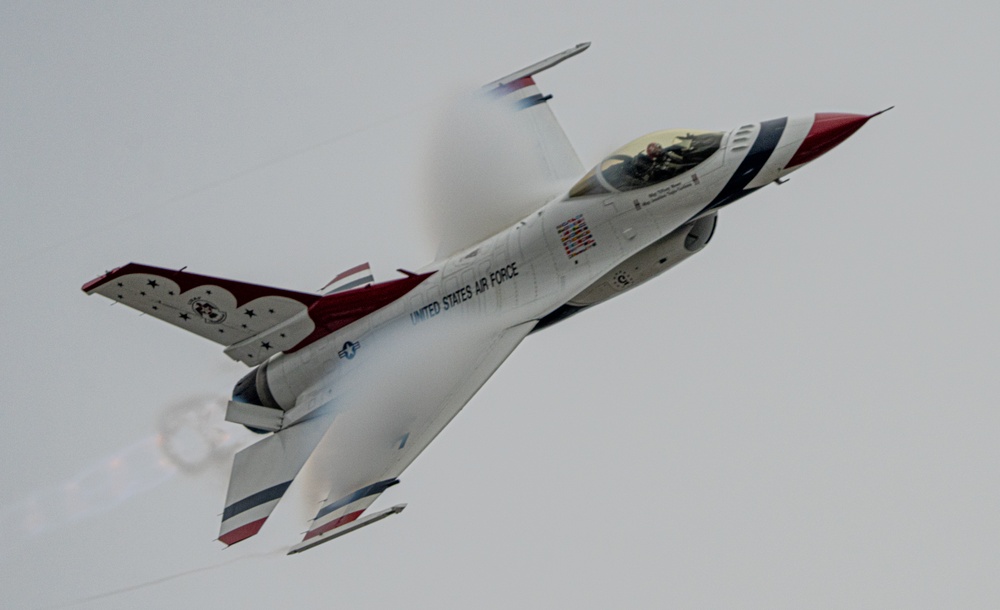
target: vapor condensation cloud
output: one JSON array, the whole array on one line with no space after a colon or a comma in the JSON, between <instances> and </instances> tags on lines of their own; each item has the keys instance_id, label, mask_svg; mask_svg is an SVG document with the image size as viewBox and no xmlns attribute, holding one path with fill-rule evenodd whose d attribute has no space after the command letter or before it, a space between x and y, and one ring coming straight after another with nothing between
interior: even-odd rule
<instances>
[{"instance_id":1,"label":"vapor condensation cloud","mask_svg":"<svg viewBox=\"0 0 1000 610\"><path fill-rule=\"evenodd\" d=\"M512 108L491 98L487 94L469 87L462 93L457 93L443 106L429 136L424 163L425 184L423 198L428 235L437 245L436 259L441 259L497 233L538 209L566 186L552 182L545 174L545 165L528 127L516 120Z\"/></svg>"}]
</instances>

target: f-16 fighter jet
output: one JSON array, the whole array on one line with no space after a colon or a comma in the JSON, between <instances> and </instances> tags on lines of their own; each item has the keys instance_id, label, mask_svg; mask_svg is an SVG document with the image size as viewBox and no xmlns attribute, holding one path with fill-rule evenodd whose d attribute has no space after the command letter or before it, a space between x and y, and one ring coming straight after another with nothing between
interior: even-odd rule
<instances>
[{"instance_id":1,"label":"f-16 fighter jet","mask_svg":"<svg viewBox=\"0 0 1000 610\"><path fill-rule=\"evenodd\" d=\"M401 511L404 504L366 516L364 511L392 485L528 335L641 285L703 249L710 242L721 209L806 165L844 141L875 115L825 113L748 123L728 131L674 129L650 133L623 146L586 171L534 79L536 75L587 49L587 42L486 85L483 93L532 133L532 151L552 184L564 184L503 230L395 279L375 284L367 263L344 271L323 294L293 291L130 263L83 285L86 294L96 293L221 344L228 356L253 368L236 384L225 418L267 436L235 456L218 540L229 546L257 534L300 470L321 443L329 491L303 538L289 553L297 553Z\"/></svg>"}]
</instances>

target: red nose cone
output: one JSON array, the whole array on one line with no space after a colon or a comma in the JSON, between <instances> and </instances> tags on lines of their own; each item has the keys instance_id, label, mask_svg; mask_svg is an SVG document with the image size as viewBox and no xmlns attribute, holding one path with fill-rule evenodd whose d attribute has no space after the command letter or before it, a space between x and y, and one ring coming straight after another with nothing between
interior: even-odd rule
<instances>
[{"instance_id":1,"label":"red nose cone","mask_svg":"<svg viewBox=\"0 0 1000 610\"><path fill-rule=\"evenodd\" d=\"M861 128L872 116L840 113L816 113L814 123L808 134L793 157L786 166L786 168L794 167L811 161L835 147Z\"/></svg>"}]
</instances>

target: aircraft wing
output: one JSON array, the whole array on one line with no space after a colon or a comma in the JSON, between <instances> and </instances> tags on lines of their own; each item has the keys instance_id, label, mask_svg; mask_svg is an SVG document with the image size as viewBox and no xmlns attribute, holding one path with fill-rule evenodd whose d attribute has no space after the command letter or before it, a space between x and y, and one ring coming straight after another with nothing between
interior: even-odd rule
<instances>
[{"instance_id":1,"label":"aircraft wing","mask_svg":"<svg viewBox=\"0 0 1000 610\"><path fill-rule=\"evenodd\" d=\"M454 328L448 333L429 333L413 344L414 352L403 351L386 355L397 362L397 370L388 376L380 366L381 382L377 388L369 386L366 380L359 381L357 391L345 396L351 408L338 409L336 418L308 466L316 469L314 484L329 490L325 501L310 524L302 542L291 549L290 554L304 551L353 529L367 521L374 521L402 510L402 505L358 520L367 508L387 489L399 482L399 476L471 398L536 324L532 321L499 332L480 331L474 328ZM369 353L375 352L377 346L370 346ZM401 370L398 363L407 363Z\"/></svg>"},{"instance_id":2,"label":"aircraft wing","mask_svg":"<svg viewBox=\"0 0 1000 610\"><path fill-rule=\"evenodd\" d=\"M484 86L484 90L511 106L519 121L523 121L535 138L542 155L546 161L549 177L557 181L580 178L585 169L573 147L547 102L553 96L543 94L534 81L533 76L586 50L591 44L586 42L506 76Z\"/></svg>"}]
</instances>

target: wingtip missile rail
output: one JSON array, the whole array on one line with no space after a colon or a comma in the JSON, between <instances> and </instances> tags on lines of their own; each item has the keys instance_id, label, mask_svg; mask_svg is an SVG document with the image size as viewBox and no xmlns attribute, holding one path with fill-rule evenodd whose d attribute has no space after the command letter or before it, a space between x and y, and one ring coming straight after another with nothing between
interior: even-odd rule
<instances>
[{"instance_id":1,"label":"wingtip missile rail","mask_svg":"<svg viewBox=\"0 0 1000 610\"><path fill-rule=\"evenodd\" d=\"M324 543L382 520L393 515L400 513L408 506L404 503L395 505L390 508L370 515L337 529L312 538L307 539L294 546L288 551L287 555L293 555L307 550Z\"/></svg>"}]
</instances>

